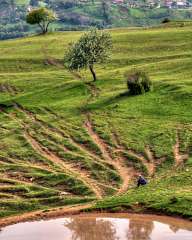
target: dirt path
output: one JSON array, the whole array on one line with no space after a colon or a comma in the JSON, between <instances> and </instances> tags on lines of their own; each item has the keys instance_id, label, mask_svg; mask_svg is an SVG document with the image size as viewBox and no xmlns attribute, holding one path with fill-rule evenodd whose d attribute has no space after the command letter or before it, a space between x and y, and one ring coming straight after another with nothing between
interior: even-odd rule
<instances>
[{"instance_id":1,"label":"dirt path","mask_svg":"<svg viewBox=\"0 0 192 240\"><path fill-rule=\"evenodd\" d=\"M0 162L1 164L6 166L7 165L15 165L13 166L17 165L19 167L23 167L24 169L31 168L37 170L43 171L47 171L49 174L53 174L53 173L55 174L59 172L57 172L46 165L40 165L38 164L34 165L36 164L27 163L27 164L19 161L18 163L17 159L15 159L11 158L11 160L14 162L10 163L9 161L9 163L1 161L0 159ZM15 177L10 175L10 177L14 178ZM7 174L8 176L8 173L7 173L5 174L4 172L5 177L6 175ZM32 182L32 179L28 180L31 182ZM19 175L16 176L19 177Z\"/></svg>"},{"instance_id":2,"label":"dirt path","mask_svg":"<svg viewBox=\"0 0 192 240\"><path fill-rule=\"evenodd\" d=\"M47 56L44 62L46 65L50 65L55 66L58 68L63 69L64 67L64 66L61 62L61 61L55 58Z\"/></svg>"},{"instance_id":3,"label":"dirt path","mask_svg":"<svg viewBox=\"0 0 192 240\"><path fill-rule=\"evenodd\" d=\"M123 181L121 186L117 193L120 194L125 193L127 191L131 181L133 179L135 172L133 168L131 167L129 167L125 166L125 163L122 157L120 156L119 155L116 159L116 162L115 160L114 165L116 165L118 171Z\"/></svg>"},{"instance_id":4,"label":"dirt path","mask_svg":"<svg viewBox=\"0 0 192 240\"><path fill-rule=\"evenodd\" d=\"M62 168L67 172L72 174L72 175L77 177L80 180L94 192L98 199L101 199L102 197L102 193L101 191L93 180L91 179L84 173L78 169L74 168L74 166L67 164L61 159L56 155L40 145L29 133L25 132L24 136L25 138L35 151L44 157L51 161L55 164L59 165Z\"/></svg>"},{"instance_id":5,"label":"dirt path","mask_svg":"<svg viewBox=\"0 0 192 240\"><path fill-rule=\"evenodd\" d=\"M54 66L60 69L63 69L64 68L64 64L62 64L62 61L50 56L48 53L48 50L46 45L43 45L41 49L41 50L43 54L44 59L44 63L45 65L49 65Z\"/></svg>"},{"instance_id":6,"label":"dirt path","mask_svg":"<svg viewBox=\"0 0 192 240\"><path fill-rule=\"evenodd\" d=\"M122 154L125 150L124 146L121 143L118 135L115 131L114 133L114 129L113 128L112 139L112 140L116 147L115 150L112 151L117 154L117 157L115 157L119 160L117 161L120 166L122 174L122 176L124 179L123 183L121 187L118 192L119 194L123 193L127 191L131 182L135 177L138 174L134 167L128 167L127 164L127 159L124 159L126 158L122 156Z\"/></svg>"},{"instance_id":7,"label":"dirt path","mask_svg":"<svg viewBox=\"0 0 192 240\"><path fill-rule=\"evenodd\" d=\"M107 163L106 162L106 161L102 159L101 159L94 153L87 150L87 148L84 148L83 145L77 144L69 137L69 142L79 150L90 157L92 160L102 165ZM74 151L69 150L68 148L61 144L57 143L57 146L65 152L66 152L74 156L81 158L81 153L77 153ZM54 144L56 143L52 140L50 139L46 141L51 142L49 143ZM47 139L48 139L49 136L47 134ZM108 166L105 166L105 168L108 168Z\"/></svg>"},{"instance_id":8,"label":"dirt path","mask_svg":"<svg viewBox=\"0 0 192 240\"><path fill-rule=\"evenodd\" d=\"M131 179L133 175L133 173L132 168L130 168L126 167L123 158L120 156L119 156L114 160L111 156L108 150L108 146L104 142L94 130L93 127L89 114L87 114L86 117L86 121L84 125L93 141L99 148L102 153L103 157L106 161L108 163L112 165L116 169L120 176L122 180L122 184L119 190L118 191L119 195L121 193L127 192L125 191L127 190Z\"/></svg>"},{"instance_id":9,"label":"dirt path","mask_svg":"<svg viewBox=\"0 0 192 240\"><path fill-rule=\"evenodd\" d=\"M22 222L38 220L43 219L55 218L67 215L78 214L83 210L88 208L92 207L94 203L85 203L87 204L77 205L73 205L57 208L46 211L41 210L27 213L21 214L23 215L18 215L11 217L4 218L0 219L0 227L5 227L5 226L13 224Z\"/></svg>"},{"instance_id":10,"label":"dirt path","mask_svg":"<svg viewBox=\"0 0 192 240\"><path fill-rule=\"evenodd\" d=\"M98 97L100 93L100 89L96 87L96 85L94 83L90 82L86 82L85 84L87 87L91 95L88 99L87 101L89 102L92 98L94 98Z\"/></svg>"},{"instance_id":11,"label":"dirt path","mask_svg":"<svg viewBox=\"0 0 192 240\"><path fill-rule=\"evenodd\" d=\"M12 96L16 95L18 93L18 89L14 86L9 84L10 83L0 83L0 92L3 92L8 93Z\"/></svg>"},{"instance_id":12,"label":"dirt path","mask_svg":"<svg viewBox=\"0 0 192 240\"><path fill-rule=\"evenodd\" d=\"M151 150L150 146L146 146L145 148L145 152L148 159L148 161L147 168L150 176L153 176L155 174L156 170L156 161L152 151Z\"/></svg>"},{"instance_id":13,"label":"dirt path","mask_svg":"<svg viewBox=\"0 0 192 240\"><path fill-rule=\"evenodd\" d=\"M56 133L61 137L67 139L71 145L72 145L78 149L82 152L87 155L93 160L98 162L101 164L106 164L106 161L98 156L84 145L76 142L73 137L68 134L69 133L64 132L60 129L47 125L44 121L38 119L35 114L31 112L23 107L16 103L15 104L15 108L25 116L31 120L31 121L39 124L45 132L46 135L50 133ZM95 194L97 190L97 197L100 198L102 197L103 193L99 187L98 186L98 185L102 185L97 183L93 180L90 178L89 178L92 182L92 186L94 184L95 191ZM65 152L67 152L73 154L77 156L81 156L77 153L74 153L61 144L56 144ZM81 169L77 169L75 166L71 166L71 168L74 168L74 172L79 172L79 171L87 177L89 176L89 172L83 173ZM109 169L110 169L109 166L104 166ZM49 150L43 149L47 152ZM48 153L49 157L50 157L50 152ZM45 157L49 160L51 159L49 158ZM53 154L54 156L55 158L55 154Z\"/></svg>"},{"instance_id":14,"label":"dirt path","mask_svg":"<svg viewBox=\"0 0 192 240\"><path fill-rule=\"evenodd\" d=\"M127 190L130 180L132 177L133 173L132 169L126 167L122 158L120 157L118 157L117 161L113 161L113 160L108 153L106 149L106 147L101 148L104 144L104 142L98 144L99 142L95 140L99 140L99 138L97 139L98 138L93 139L97 145L100 149L102 153L105 160L104 160L100 158L93 152L92 152L86 148L88 147L83 146L83 145L76 142L75 141L71 136L64 133L61 130L53 128L61 137L67 137L70 143L74 146L79 149L92 158L102 163L106 163L105 159L106 161L107 159L107 163L113 166L116 170L122 174L120 175L123 180L123 183L121 188L119 191L119 193L125 192ZM18 109L24 113L34 121L38 121L46 131L47 130L47 126L46 128L42 121L39 121L33 114L26 110L22 108L17 106ZM93 135L89 134L92 139ZM68 149L64 148L65 151Z\"/></svg>"},{"instance_id":15,"label":"dirt path","mask_svg":"<svg viewBox=\"0 0 192 240\"><path fill-rule=\"evenodd\" d=\"M155 172L156 167L153 160L152 162L149 161L143 156L139 154L133 150L128 150L127 152L132 156L139 160L146 168L149 176L153 176Z\"/></svg>"},{"instance_id":16,"label":"dirt path","mask_svg":"<svg viewBox=\"0 0 192 240\"><path fill-rule=\"evenodd\" d=\"M78 149L86 154L92 158L103 163L107 163L113 166L118 172L123 181L121 188L118 192L121 193L125 192L128 188L130 181L133 177L136 172L134 168L128 168L125 163L125 159L120 155L114 160L109 153L108 147L100 137L94 132L92 124L89 118L89 114L87 114L87 120L85 126L89 135L95 143L99 148L102 153L103 159L93 152L88 149L82 144L77 143L73 138L73 137L57 128L51 127L45 123L41 120L37 119L36 115L28 110L19 105L20 104L15 103L15 108L22 113L27 117L34 122L39 124L46 132L53 131L60 135L62 137L67 138L70 143ZM144 158L144 156L137 154L135 151L131 150L128 151L129 154L135 157L144 164L147 169L149 176L153 176L156 170L155 159L149 147L146 147L145 151L147 156L148 156L148 160ZM121 147L118 139L116 140L117 136L115 136L113 140L117 146L117 151L122 152L125 150ZM68 149L63 146L63 150L68 151ZM99 196L98 192L96 196ZM99 199L102 195L101 193Z\"/></svg>"},{"instance_id":17,"label":"dirt path","mask_svg":"<svg viewBox=\"0 0 192 240\"><path fill-rule=\"evenodd\" d=\"M48 164L46 165L42 163L36 163L34 164L30 162L27 162L27 163L21 160L16 159L11 157L12 158L8 157L8 159L6 156L5 160L6 159L6 162L4 162L3 163L0 159L0 163L7 164L7 163L10 164L18 165L20 167L29 168L29 167L34 169L43 171L47 170L46 171L51 173L55 173L57 172L48 165ZM7 162L8 161L11 161L11 163L9 162Z\"/></svg>"},{"instance_id":18,"label":"dirt path","mask_svg":"<svg viewBox=\"0 0 192 240\"><path fill-rule=\"evenodd\" d=\"M17 177L16 178L7 173L2 173L4 174L0 174L1 179L6 181L7 179L7 181L12 180L17 184L21 184L26 185L33 187L38 187L42 189L48 190L52 190L50 188L46 186L46 187L37 183L33 182L33 180L31 179L23 179L22 176L17 175ZM69 195L67 196L71 195L71 193L64 191L56 190L58 191L60 195ZM4 184L3 188L5 186ZM16 193L15 196L17 196Z\"/></svg>"},{"instance_id":19,"label":"dirt path","mask_svg":"<svg viewBox=\"0 0 192 240\"><path fill-rule=\"evenodd\" d=\"M87 155L92 159L95 161L99 162L102 164L106 164L106 161L99 157L99 156L89 149L84 145L77 142L75 140L72 136L67 133L62 131L62 130L52 126L53 127L51 127L43 121L38 119L35 114L31 112L23 107L16 103L15 104L15 108L20 112L26 116L28 118L35 123L39 124L39 125L45 132L47 139L48 137L49 132L52 133L56 133L62 138L64 138L68 140L71 145L75 147L83 153ZM65 146L60 144L56 144L65 152L67 152L72 154L76 156L81 156L77 153L75 153L70 150ZM21 123L24 127L25 126L23 122ZM109 166L105 166L105 167L110 169Z\"/></svg>"},{"instance_id":20,"label":"dirt path","mask_svg":"<svg viewBox=\"0 0 192 240\"><path fill-rule=\"evenodd\" d=\"M47 124L41 120L36 118L35 114L26 109L19 105L20 104L15 103L15 106L18 111L22 113L26 116L31 120L34 122L39 124L45 131L46 132L56 132L59 136L63 138L67 138L67 139L70 143L72 145L92 158L98 161L103 162L98 156L98 155L91 151L85 146L84 145L77 142L75 140L72 136L67 133L62 131L62 130L52 126L51 128L48 124ZM64 150L71 152L65 147L64 146L62 147L66 149Z\"/></svg>"},{"instance_id":21,"label":"dirt path","mask_svg":"<svg viewBox=\"0 0 192 240\"><path fill-rule=\"evenodd\" d=\"M176 132L176 142L173 148L173 152L174 156L175 164L176 167L182 165L186 159L187 160L189 158L189 154L185 153L187 154L181 154L180 151L180 143L178 129Z\"/></svg>"}]
</instances>

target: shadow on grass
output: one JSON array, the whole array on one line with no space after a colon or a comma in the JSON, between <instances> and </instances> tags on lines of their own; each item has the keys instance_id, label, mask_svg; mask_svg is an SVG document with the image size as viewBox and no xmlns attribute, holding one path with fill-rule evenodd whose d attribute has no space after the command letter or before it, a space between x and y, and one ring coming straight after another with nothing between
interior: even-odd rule
<instances>
[{"instance_id":1,"label":"shadow on grass","mask_svg":"<svg viewBox=\"0 0 192 240\"><path fill-rule=\"evenodd\" d=\"M118 107L118 103L123 100L129 97L129 98L131 97L135 97L132 95L127 91L122 93L121 93L115 96L112 96L106 99L106 98L102 100L97 101L93 103L89 103L86 105L85 105L81 108L81 112L85 113L95 110L105 108L105 107L113 105L113 108L117 108Z\"/></svg>"},{"instance_id":2,"label":"shadow on grass","mask_svg":"<svg viewBox=\"0 0 192 240\"><path fill-rule=\"evenodd\" d=\"M1 103L0 104L0 110L5 111L10 109L14 107L14 106L13 102L9 101Z\"/></svg>"}]
</instances>

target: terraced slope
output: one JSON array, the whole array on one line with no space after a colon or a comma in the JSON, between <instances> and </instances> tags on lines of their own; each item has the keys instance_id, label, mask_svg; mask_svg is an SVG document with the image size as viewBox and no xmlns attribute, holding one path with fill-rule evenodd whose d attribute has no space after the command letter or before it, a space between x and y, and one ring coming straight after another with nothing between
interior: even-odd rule
<instances>
[{"instance_id":1,"label":"terraced slope","mask_svg":"<svg viewBox=\"0 0 192 240\"><path fill-rule=\"evenodd\" d=\"M97 66L99 80L94 84L90 82L91 78L88 72L70 73L62 66L62 59L69 42L78 38L83 33L77 32L55 33L44 36L37 36L10 41L4 41L0 43L0 142L0 217L28 211L82 203L104 198L108 196L118 196L129 191L131 196L133 190L128 190L134 187L136 174L141 173L147 176L152 183L158 179L164 174L164 179L172 173L178 172L179 176L186 170L191 175L192 119L191 103L192 97L191 58L192 51L191 28L184 28L150 29L146 30L140 29L136 30L124 29L111 31L113 37L114 47L110 63L102 66ZM132 97L127 94L126 85L123 74L134 67L148 72L154 83L154 91L145 95ZM180 197L184 199L186 191L191 200L191 186L184 183L179 188Z\"/></svg>"}]
</instances>

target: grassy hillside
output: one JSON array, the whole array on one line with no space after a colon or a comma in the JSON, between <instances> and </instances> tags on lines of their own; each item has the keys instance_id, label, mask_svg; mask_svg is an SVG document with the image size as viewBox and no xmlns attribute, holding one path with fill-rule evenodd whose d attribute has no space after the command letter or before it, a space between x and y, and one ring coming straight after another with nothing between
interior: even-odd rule
<instances>
[{"instance_id":1,"label":"grassy hillside","mask_svg":"<svg viewBox=\"0 0 192 240\"><path fill-rule=\"evenodd\" d=\"M114 46L110 62L104 65L96 67L99 80L93 86L89 72L85 71L80 74L72 74L63 68L62 61L68 43L79 38L82 33L78 32L52 33L45 36L35 36L16 40L0 42L0 153L0 217L37 209L44 209L76 203L82 203L111 196L104 201L98 203L96 208L115 208L119 206L131 207L135 210L141 210L146 207L152 209L191 216L192 212L191 206L192 196L191 178L192 170L191 156L192 144L192 113L191 109L192 95L192 63L191 58L192 54L191 27L181 28L141 29L127 29L111 30ZM135 68L148 72L154 84L154 90L144 95L132 97L125 94L127 91L124 73ZM148 187L135 190L135 173L143 173L150 181Z\"/></svg>"}]
</instances>

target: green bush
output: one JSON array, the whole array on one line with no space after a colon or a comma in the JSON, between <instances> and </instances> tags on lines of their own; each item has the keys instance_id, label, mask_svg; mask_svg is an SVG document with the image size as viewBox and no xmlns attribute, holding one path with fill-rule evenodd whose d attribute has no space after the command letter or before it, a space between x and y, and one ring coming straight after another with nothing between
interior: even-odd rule
<instances>
[{"instance_id":1,"label":"green bush","mask_svg":"<svg viewBox=\"0 0 192 240\"><path fill-rule=\"evenodd\" d=\"M162 20L162 24L169 23L171 20L169 18L165 18Z\"/></svg>"},{"instance_id":2,"label":"green bush","mask_svg":"<svg viewBox=\"0 0 192 240\"><path fill-rule=\"evenodd\" d=\"M132 73L126 74L127 76L127 86L129 91L131 95L135 95L142 94L151 90L152 86L152 83L149 77L145 72L137 71Z\"/></svg>"}]
</instances>

